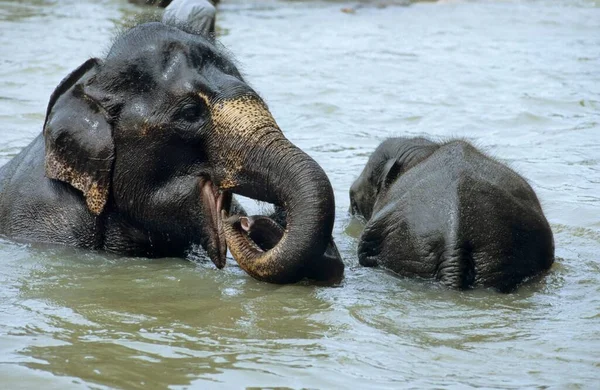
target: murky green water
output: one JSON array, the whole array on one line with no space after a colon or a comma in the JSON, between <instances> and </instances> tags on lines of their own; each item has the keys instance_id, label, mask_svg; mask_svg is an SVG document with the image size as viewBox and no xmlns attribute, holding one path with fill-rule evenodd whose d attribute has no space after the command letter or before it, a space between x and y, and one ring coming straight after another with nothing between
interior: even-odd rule
<instances>
[{"instance_id":1,"label":"murky green water","mask_svg":"<svg viewBox=\"0 0 600 390\"><path fill-rule=\"evenodd\" d=\"M348 266L343 287L275 286L253 281L232 262L223 272L199 257L195 263L178 259L135 259L58 247L32 246L0 241L0 388L62 389L77 388L240 388L247 387L370 388L597 388L600 378L600 2L587 0L444 2L380 8L361 2L355 13L339 12L357 2L224 0L218 17L223 41L235 54L250 82L265 98L288 137L319 161L331 178L337 197L336 239ZM347 191L378 142L392 135L430 135L437 139L464 136L521 172L536 189L555 233L557 262L547 277L508 296L485 291L454 292L423 282L396 278L382 271L360 268L355 253L358 228L349 218ZM139 10L122 0L8 1L0 1L0 165L7 161L40 132L48 97L59 80L88 57L101 55L108 46L113 26Z\"/></svg>"}]
</instances>

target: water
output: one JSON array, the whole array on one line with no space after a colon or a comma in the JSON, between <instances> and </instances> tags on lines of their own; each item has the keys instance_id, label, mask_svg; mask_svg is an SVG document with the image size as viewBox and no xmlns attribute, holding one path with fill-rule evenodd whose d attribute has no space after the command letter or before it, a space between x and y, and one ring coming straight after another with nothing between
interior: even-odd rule
<instances>
[{"instance_id":1,"label":"water","mask_svg":"<svg viewBox=\"0 0 600 390\"><path fill-rule=\"evenodd\" d=\"M206 260L136 259L66 248L0 242L0 387L62 389L97 388L240 388L248 386L308 388L597 388L600 374L600 2L585 0L447 2L380 7L365 2L263 1L224 0L218 22L223 41L235 55L250 83L264 96L284 132L323 166L335 187L337 207L335 237L347 265L346 279L339 289L301 285L275 286L253 281L232 262L221 272ZM383 271L359 267L355 253L360 226L348 216L348 189L379 141L393 135L428 135L434 138L465 137L527 177L539 195L556 237L556 263L547 277L506 296L487 291L453 292L426 282L396 278ZM0 2L0 165L7 161L40 132L48 96L63 76L90 56L101 56L108 46L114 25L141 10L123 0L5 1ZM339 12L354 6L355 13Z\"/></svg>"}]
</instances>

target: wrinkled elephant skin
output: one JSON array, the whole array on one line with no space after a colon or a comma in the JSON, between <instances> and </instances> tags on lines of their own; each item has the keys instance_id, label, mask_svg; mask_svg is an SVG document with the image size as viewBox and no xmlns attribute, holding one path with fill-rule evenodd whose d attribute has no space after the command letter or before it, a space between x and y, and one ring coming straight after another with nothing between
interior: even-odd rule
<instances>
[{"instance_id":1,"label":"wrinkled elephant skin","mask_svg":"<svg viewBox=\"0 0 600 390\"><path fill-rule=\"evenodd\" d=\"M441 144L421 138L392 138L383 142L371 156L365 168L350 190L351 208L354 213L368 220L359 241L358 252L360 264L366 266L381 266L401 275L413 277L432 278L451 288L461 289L488 287L504 292L512 291L523 281L550 268L554 259L554 245L552 232L535 193L523 178L503 164L485 155L465 141L453 141Z\"/></svg>"}]
</instances>

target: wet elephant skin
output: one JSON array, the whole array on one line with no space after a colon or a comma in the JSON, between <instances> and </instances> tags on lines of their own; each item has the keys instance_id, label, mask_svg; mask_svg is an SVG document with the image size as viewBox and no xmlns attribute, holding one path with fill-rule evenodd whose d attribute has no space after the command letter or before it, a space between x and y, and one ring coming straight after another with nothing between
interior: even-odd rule
<instances>
[{"instance_id":1,"label":"wet elephant skin","mask_svg":"<svg viewBox=\"0 0 600 390\"><path fill-rule=\"evenodd\" d=\"M277 283L296 282L304 277L303 270L324 253L331 239L334 217L333 191L326 175L316 162L286 139L261 98L245 81L233 63L213 39L190 33L184 29L153 22L135 26L118 36L105 58L90 58L62 80L50 97L42 134L0 170L0 235L18 240L56 243L139 256L184 256L193 247L200 244L219 268L224 266L227 242L223 229L222 213L238 213L231 206L233 193L282 206L287 212L288 224L285 236L277 246L260 254L260 261L238 256L237 260L249 274L261 280Z\"/></svg>"},{"instance_id":2,"label":"wet elephant skin","mask_svg":"<svg viewBox=\"0 0 600 390\"><path fill-rule=\"evenodd\" d=\"M359 263L364 266L381 266L401 275L413 277L432 278L451 288L464 289L479 287L490 287L503 292L512 291L523 281L550 268L554 260L554 244L552 232L535 193L524 179L505 165L487 156L465 141L456 140L445 143L435 143L423 138L393 138L385 141L374 151L362 173L351 187L350 194L352 212L367 219L366 226L360 238L358 249Z\"/></svg>"}]
</instances>

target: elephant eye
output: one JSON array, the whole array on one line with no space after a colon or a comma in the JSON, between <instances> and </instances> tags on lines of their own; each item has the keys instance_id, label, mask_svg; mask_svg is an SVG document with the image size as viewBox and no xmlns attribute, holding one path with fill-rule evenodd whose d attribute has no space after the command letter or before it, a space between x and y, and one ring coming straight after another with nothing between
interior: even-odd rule
<instances>
[{"instance_id":1,"label":"elephant eye","mask_svg":"<svg viewBox=\"0 0 600 390\"><path fill-rule=\"evenodd\" d=\"M200 103L188 103L183 106L179 111L178 109L177 115L178 119L183 120L189 122L196 122L204 116L206 109L204 105Z\"/></svg>"}]
</instances>

